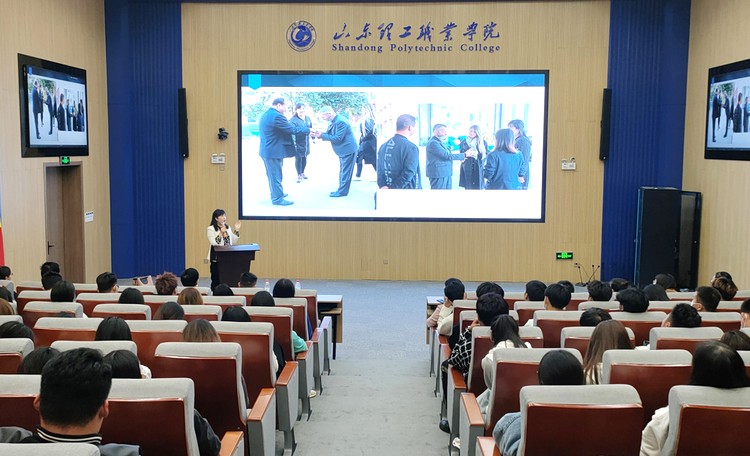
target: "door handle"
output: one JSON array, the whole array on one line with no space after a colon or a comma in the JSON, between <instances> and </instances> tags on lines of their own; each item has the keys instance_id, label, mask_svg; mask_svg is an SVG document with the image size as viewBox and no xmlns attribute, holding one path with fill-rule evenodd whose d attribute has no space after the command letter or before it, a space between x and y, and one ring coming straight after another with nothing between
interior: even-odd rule
<instances>
[{"instance_id":1,"label":"door handle","mask_svg":"<svg viewBox=\"0 0 750 456\"><path fill-rule=\"evenodd\" d=\"M55 245L50 243L51 242L47 241L47 255L49 255L50 251L50 249L55 247Z\"/></svg>"}]
</instances>

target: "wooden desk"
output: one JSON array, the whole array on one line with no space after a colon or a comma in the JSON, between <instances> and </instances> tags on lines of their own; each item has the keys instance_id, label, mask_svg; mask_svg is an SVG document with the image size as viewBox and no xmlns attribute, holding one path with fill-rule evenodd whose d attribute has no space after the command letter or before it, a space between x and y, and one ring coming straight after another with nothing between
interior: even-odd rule
<instances>
[{"instance_id":1,"label":"wooden desk","mask_svg":"<svg viewBox=\"0 0 750 456\"><path fill-rule=\"evenodd\" d=\"M320 316L330 316L333 321L332 335L333 343L333 359L336 359L336 347L337 343L342 343L343 339L343 295L319 295L317 297L318 311Z\"/></svg>"},{"instance_id":2,"label":"wooden desk","mask_svg":"<svg viewBox=\"0 0 750 456\"><path fill-rule=\"evenodd\" d=\"M435 310L438 305L442 304L444 297L442 296L427 296L426 301L426 318L429 318ZM430 338L430 328L426 328L426 344L429 344Z\"/></svg>"}]
</instances>

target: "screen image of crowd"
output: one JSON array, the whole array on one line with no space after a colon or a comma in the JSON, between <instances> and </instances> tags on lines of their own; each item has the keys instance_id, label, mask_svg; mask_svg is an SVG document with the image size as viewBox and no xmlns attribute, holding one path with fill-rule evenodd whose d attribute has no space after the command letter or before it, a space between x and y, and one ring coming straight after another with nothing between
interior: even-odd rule
<instances>
[{"instance_id":1,"label":"screen image of crowd","mask_svg":"<svg viewBox=\"0 0 750 456\"><path fill-rule=\"evenodd\" d=\"M86 127L85 104L83 86L70 83L65 84L53 79L41 77L28 77L29 125L29 137L31 146L46 145L54 145L85 144L85 137L82 143L79 139L70 142L68 133L73 132L86 133Z\"/></svg>"}]
</instances>

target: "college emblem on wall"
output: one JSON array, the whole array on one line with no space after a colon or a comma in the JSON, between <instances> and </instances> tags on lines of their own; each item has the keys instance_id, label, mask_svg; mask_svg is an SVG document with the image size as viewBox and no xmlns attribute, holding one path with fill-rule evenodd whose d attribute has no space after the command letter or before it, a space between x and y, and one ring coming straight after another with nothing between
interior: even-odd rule
<instances>
[{"instance_id":1,"label":"college emblem on wall","mask_svg":"<svg viewBox=\"0 0 750 456\"><path fill-rule=\"evenodd\" d=\"M313 47L316 41L316 35L315 28L308 21L294 21L289 27L286 35L289 46L296 51L303 52L308 50Z\"/></svg>"}]
</instances>

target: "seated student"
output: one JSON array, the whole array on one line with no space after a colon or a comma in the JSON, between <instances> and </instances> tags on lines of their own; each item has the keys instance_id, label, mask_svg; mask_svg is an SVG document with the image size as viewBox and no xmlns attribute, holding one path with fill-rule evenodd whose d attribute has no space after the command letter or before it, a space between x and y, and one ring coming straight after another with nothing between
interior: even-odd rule
<instances>
[{"instance_id":1,"label":"seated student","mask_svg":"<svg viewBox=\"0 0 750 456\"><path fill-rule=\"evenodd\" d=\"M545 310L563 310L569 304L571 297L571 293L564 285L557 283L548 286L545 291L544 296L544 300Z\"/></svg>"},{"instance_id":2,"label":"seated student","mask_svg":"<svg viewBox=\"0 0 750 456\"><path fill-rule=\"evenodd\" d=\"M201 293L197 289L193 288L184 288L179 294L177 299L177 303L183 305L203 305L204 302Z\"/></svg>"},{"instance_id":3,"label":"seated student","mask_svg":"<svg viewBox=\"0 0 750 456\"><path fill-rule=\"evenodd\" d=\"M460 280L454 280L453 281L447 282L444 288L444 301L440 313L438 317L437 326L438 333L442 335L451 335L453 330L453 302L457 300L466 299L465 286Z\"/></svg>"},{"instance_id":4,"label":"seated student","mask_svg":"<svg viewBox=\"0 0 750 456\"><path fill-rule=\"evenodd\" d=\"M221 283L214 288L213 293L212 291L213 296L234 296L234 294L230 287L226 284Z\"/></svg>"},{"instance_id":5,"label":"seated student","mask_svg":"<svg viewBox=\"0 0 750 456\"><path fill-rule=\"evenodd\" d=\"M587 289L589 295L588 300L591 301L610 301L612 297L613 292L609 284L597 280L593 280L588 284Z\"/></svg>"},{"instance_id":6,"label":"seated student","mask_svg":"<svg viewBox=\"0 0 750 456\"><path fill-rule=\"evenodd\" d=\"M272 294L274 298L291 298L295 297L295 286L293 282L289 279L281 278L275 284L273 288ZM312 335L312 325L307 314L305 315L308 334Z\"/></svg>"},{"instance_id":7,"label":"seated student","mask_svg":"<svg viewBox=\"0 0 750 456\"><path fill-rule=\"evenodd\" d=\"M105 272L97 276L96 281L97 285L97 289L99 293L114 293L118 291L118 280L115 274L109 272Z\"/></svg>"},{"instance_id":8,"label":"seated student","mask_svg":"<svg viewBox=\"0 0 750 456\"><path fill-rule=\"evenodd\" d=\"M21 430L14 438L13 443L86 443L98 446L102 456L123 455L140 455L140 447L132 445L110 444L102 445L102 437L99 433L103 420L110 414L107 399L111 388L112 378L111 367L103 361L103 356L98 350L87 348L80 348L64 352L47 363L42 372L39 396L33 402L40 415L40 425L33 434L26 430Z\"/></svg>"},{"instance_id":9,"label":"seated student","mask_svg":"<svg viewBox=\"0 0 750 456\"><path fill-rule=\"evenodd\" d=\"M724 278L730 281L733 281L731 274L725 271L717 271L712 277L711 282L710 280L710 285L713 286L715 282L718 278Z\"/></svg>"},{"instance_id":10,"label":"seated student","mask_svg":"<svg viewBox=\"0 0 750 456\"><path fill-rule=\"evenodd\" d=\"M54 285L50 291L50 298L51 302L74 302L76 297L75 289L74 285L70 282L63 280L61 280Z\"/></svg>"},{"instance_id":11,"label":"seated student","mask_svg":"<svg viewBox=\"0 0 750 456\"><path fill-rule=\"evenodd\" d=\"M180 275L180 280L183 287L196 287L199 279L199 274L197 270L193 268L188 268Z\"/></svg>"},{"instance_id":12,"label":"seated student","mask_svg":"<svg viewBox=\"0 0 750 456\"><path fill-rule=\"evenodd\" d=\"M636 313L643 313L647 311L649 306L649 302L646 297L643 291L637 288L629 288L617 293L616 299L620 304L620 310L625 312Z\"/></svg>"},{"instance_id":13,"label":"seated student","mask_svg":"<svg viewBox=\"0 0 750 456\"><path fill-rule=\"evenodd\" d=\"M140 364L137 356L129 350L115 350L104 356L103 362L110 365L112 370L112 378L117 379L138 379L142 378L139 368ZM221 442L206 419L202 417L196 409L194 409L194 427L198 443L200 456L216 456L220 453Z\"/></svg>"},{"instance_id":14,"label":"seated student","mask_svg":"<svg viewBox=\"0 0 750 456\"><path fill-rule=\"evenodd\" d=\"M181 305L173 301L169 301L162 304L153 315L152 320L184 320L184 310Z\"/></svg>"},{"instance_id":15,"label":"seated student","mask_svg":"<svg viewBox=\"0 0 750 456\"><path fill-rule=\"evenodd\" d=\"M15 290L14 285L12 281L12 277L13 275L10 267L3 265L5 266L0 266L0 280L5 280L9 281L4 287L10 291L12 297L11 301L15 300Z\"/></svg>"},{"instance_id":16,"label":"seated student","mask_svg":"<svg viewBox=\"0 0 750 456\"><path fill-rule=\"evenodd\" d=\"M176 289L178 284L176 276L170 272L165 272L159 276L158 276L154 283L155 288L158 295L172 295L176 294Z\"/></svg>"},{"instance_id":17,"label":"seated student","mask_svg":"<svg viewBox=\"0 0 750 456\"><path fill-rule=\"evenodd\" d=\"M275 307L275 302L273 297L268 291L260 291L254 295L249 306L264 307ZM300 353L308 350L306 343L293 329L292 331L292 336L293 350L294 354Z\"/></svg>"},{"instance_id":18,"label":"seated student","mask_svg":"<svg viewBox=\"0 0 750 456\"><path fill-rule=\"evenodd\" d=\"M60 275L60 267L58 263L54 262L44 262L40 267L40 279L43 279L46 274L51 273L55 273Z\"/></svg>"},{"instance_id":19,"label":"seated student","mask_svg":"<svg viewBox=\"0 0 750 456\"><path fill-rule=\"evenodd\" d=\"M579 325L586 327L594 327L603 321L607 321L612 319L611 315L606 310L596 307L592 307L585 310L582 314L579 320Z\"/></svg>"},{"instance_id":20,"label":"seated student","mask_svg":"<svg viewBox=\"0 0 750 456\"><path fill-rule=\"evenodd\" d=\"M0 286L0 298L5 300L10 303L15 301L15 298L12 292L8 289Z\"/></svg>"},{"instance_id":21,"label":"seated student","mask_svg":"<svg viewBox=\"0 0 750 456\"><path fill-rule=\"evenodd\" d=\"M103 319L97 328L94 341L132 341L132 335L128 324L121 317L108 317ZM151 370L147 366L141 365L140 368L141 374L143 378L152 378Z\"/></svg>"},{"instance_id":22,"label":"seated student","mask_svg":"<svg viewBox=\"0 0 750 456\"><path fill-rule=\"evenodd\" d=\"M666 292L674 292L678 291L676 280L671 274L661 273L655 276L653 283L662 286Z\"/></svg>"},{"instance_id":23,"label":"seated student","mask_svg":"<svg viewBox=\"0 0 750 456\"><path fill-rule=\"evenodd\" d=\"M57 283L63 280L61 275L56 272L49 272L44 275L41 279L42 286L44 290L50 290Z\"/></svg>"},{"instance_id":24,"label":"seated student","mask_svg":"<svg viewBox=\"0 0 750 456\"><path fill-rule=\"evenodd\" d=\"M509 315L501 315L493 321L491 328L491 334L494 346L482 360L482 367L487 390L477 398L484 415L489 404L489 394L495 374L494 353L497 349L504 348L531 348L531 345L520 338L518 325L515 319ZM479 400L486 392L486 396L484 401Z\"/></svg>"},{"instance_id":25,"label":"seated student","mask_svg":"<svg viewBox=\"0 0 750 456\"><path fill-rule=\"evenodd\" d=\"M643 292L649 302L654 301L668 301L670 300L666 292L662 286L657 284L649 284L643 288Z\"/></svg>"},{"instance_id":26,"label":"seated student","mask_svg":"<svg viewBox=\"0 0 750 456\"><path fill-rule=\"evenodd\" d=\"M626 289L631 287L632 285L628 280L621 278L615 278L611 280L610 281L610 287L612 288L613 292L619 292Z\"/></svg>"},{"instance_id":27,"label":"seated student","mask_svg":"<svg viewBox=\"0 0 750 456\"><path fill-rule=\"evenodd\" d=\"M238 287L243 288L252 288L256 287L258 279L256 275L250 272L243 272L240 277L240 279L238 283Z\"/></svg>"},{"instance_id":28,"label":"seated student","mask_svg":"<svg viewBox=\"0 0 750 456\"><path fill-rule=\"evenodd\" d=\"M40 347L32 351L32 352L25 356L18 368L17 373L20 374L40 375L45 365L51 360L60 355L60 351L50 347Z\"/></svg>"},{"instance_id":29,"label":"seated student","mask_svg":"<svg viewBox=\"0 0 750 456\"><path fill-rule=\"evenodd\" d=\"M582 365L574 355L564 350L554 350L545 354L540 361L538 369L539 385L583 385L584 379ZM518 454L522 431L521 412L506 413L496 424L493 430L493 437L497 446L503 456L514 456Z\"/></svg>"},{"instance_id":30,"label":"seated student","mask_svg":"<svg viewBox=\"0 0 750 456\"><path fill-rule=\"evenodd\" d=\"M699 312L703 311L708 312L715 312L718 307L718 305L722 298L718 290L709 286L701 286L696 289L692 304Z\"/></svg>"},{"instance_id":31,"label":"seated student","mask_svg":"<svg viewBox=\"0 0 750 456\"><path fill-rule=\"evenodd\" d=\"M20 322L13 321L9 321L0 325L0 338L29 338L33 343L34 339L34 335L32 329Z\"/></svg>"},{"instance_id":32,"label":"seated student","mask_svg":"<svg viewBox=\"0 0 750 456\"><path fill-rule=\"evenodd\" d=\"M133 304L145 304L145 300L141 291L135 288L129 287L122 291L118 300L118 303Z\"/></svg>"},{"instance_id":33,"label":"seated student","mask_svg":"<svg viewBox=\"0 0 750 456\"><path fill-rule=\"evenodd\" d=\"M689 384L696 386L705 386L726 389L732 389L750 386L750 381L747 376L743 361L737 351L718 341L706 341L698 345L692 358L692 372ZM651 420L643 430L640 451L640 456L655 456L660 455L669 434L669 406L656 410Z\"/></svg>"},{"instance_id":34,"label":"seated student","mask_svg":"<svg viewBox=\"0 0 750 456\"><path fill-rule=\"evenodd\" d=\"M686 303L680 303L675 305L671 313L664 320L661 325L663 327L692 328L701 327L702 319L697 310L697 309Z\"/></svg>"},{"instance_id":35,"label":"seated student","mask_svg":"<svg viewBox=\"0 0 750 456\"><path fill-rule=\"evenodd\" d=\"M206 319L196 319L187 324L183 331L183 342L222 342L214 327Z\"/></svg>"},{"instance_id":36,"label":"seated student","mask_svg":"<svg viewBox=\"0 0 750 456\"><path fill-rule=\"evenodd\" d=\"M614 320L609 320L602 322L596 326L592 334L583 362L586 384L600 384L602 376L602 360L604 352L611 349L634 349L629 337L626 328L620 321Z\"/></svg>"},{"instance_id":37,"label":"seated student","mask_svg":"<svg viewBox=\"0 0 750 456\"><path fill-rule=\"evenodd\" d=\"M721 342L726 344L732 348L738 351L750 351L750 336L743 332L736 330L725 332L720 341Z\"/></svg>"},{"instance_id":38,"label":"seated student","mask_svg":"<svg viewBox=\"0 0 750 456\"><path fill-rule=\"evenodd\" d=\"M557 283L561 285L572 295L575 291L575 287L572 282L571 282L567 280L562 280L558 282Z\"/></svg>"},{"instance_id":39,"label":"seated student","mask_svg":"<svg viewBox=\"0 0 750 456\"><path fill-rule=\"evenodd\" d=\"M437 328L440 315L443 309L443 305L442 303L437 305L433 313L428 318L425 325L429 328ZM457 282L463 284L459 279L455 278L449 278L444 282L444 286L448 286L449 283L453 282ZM443 302L445 301L445 289L444 294Z\"/></svg>"},{"instance_id":40,"label":"seated student","mask_svg":"<svg viewBox=\"0 0 750 456\"><path fill-rule=\"evenodd\" d=\"M526 283L525 288L524 300L529 301L544 301L544 293L547 287L545 283L541 281L537 280L532 280Z\"/></svg>"},{"instance_id":41,"label":"seated student","mask_svg":"<svg viewBox=\"0 0 750 456\"><path fill-rule=\"evenodd\" d=\"M226 308L223 314L221 321L244 322L252 322L250 315L245 311L243 307L237 306ZM274 357L273 362L273 366L277 379L285 365L285 361L281 345L274 341L273 346Z\"/></svg>"},{"instance_id":42,"label":"seated student","mask_svg":"<svg viewBox=\"0 0 750 456\"><path fill-rule=\"evenodd\" d=\"M16 313L14 310L13 306L6 299L0 298L0 315L15 315Z\"/></svg>"},{"instance_id":43,"label":"seated student","mask_svg":"<svg viewBox=\"0 0 750 456\"><path fill-rule=\"evenodd\" d=\"M504 289L498 284L494 282L486 281L479 284L475 292L477 296L477 299L483 295L489 293L496 293L500 295L500 296L504 298Z\"/></svg>"},{"instance_id":44,"label":"seated student","mask_svg":"<svg viewBox=\"0 0 750 456\"><path fill-rule=\"evenodd\" d=\"M737 293L738 289L734 282L730 279L723 277L718 277L711 282L711 286L717 290L721 295L722 300L729 301L733 299Z\"/></svg>"},{"instance_id":45,"label":"seated student","mask_svg":"<svg viewBox=\"0 0 750 456\"><path fill-rule=\"evenodd\" d=\"M740 307L741 321L741 328L746 328L750 327L750 299L745 299L742 303Z\"/></svg>"}]
</instances>

